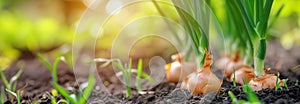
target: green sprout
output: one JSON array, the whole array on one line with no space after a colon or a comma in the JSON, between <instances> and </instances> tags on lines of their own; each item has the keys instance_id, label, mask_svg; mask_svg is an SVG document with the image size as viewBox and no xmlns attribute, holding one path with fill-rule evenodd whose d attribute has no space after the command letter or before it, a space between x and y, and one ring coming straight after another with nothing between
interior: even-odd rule
<instances>
[{"instance_id":1,"label":"green sprout","mask_svg":"<svg viewBox=\"0 0 300 104\"><path fill-rule=\"evenodd\" d=\"M0 104L4 104L5 97L4 88L1 86L0 101Z\"/></svg>"},{"instance_id":2,"label":"green sprout","mask_svg":"<svg viewBox=\"0 0 300 104\"><path fill-rule=\"evenodd\" d=\"M298 86L298 80L296 80L295 85L296 86Z\"/></svg>"},{"instance_id":3,"label":"green sprout","mask_svg":"<svg viewBox=\"0 0 300 104\"><path fill-rule=\"evenodd\" d=\"M141 86L140 79L143 78L151 82L154 82L154 80L147 74L143 72L142 71L142 59L139 59L138 64L138 68L137 70L132 68L132 61L130 58L129 63L127 68L125 64L124 66L119 59L109 59L101 58L97 58L92 61L97 62L103 62L105 63L101 65L101 67L105 67L109 65L111 63L119 69L120 71L120 72L115 74L118 76L123 75L123 78L125 82L126 92L126 97L129 98L131 97L131 86L130 88L131 76L132 74L130 73L135 73L137 75L136 78L136 87L138 91L141 91Z\"/></svg>"},{"instance_id":4,"label":"green sprout","mask_svg":"<svg viewBox=\"0 0 300 104\"><path fill-rule=\"evenodd\" d=\"M257 96L250 86L247 84L246 83L243 87L243 90L247 96L248 101L242 100L237 100L236 96L230 91L228 91L228 94L232 100L232 103L235 104L262 104Z\"/></svg>"},{"instance_id":5,"label":"green sprout","mask_svg":"<svg viewBox=\"0 0 300 104\"><path fill-rule=\"evenodd\" d=\"M287 83L288 79L285 79L284 81L283 79L284 87L288 89L288 87Z\"/></svg>"},{"instance_id":6,"label":"green sprout","mask_svg":"<svg viewBox=\"0 0 300 104\"><path fill-rule=\"evenodd\" d=\"M236 73L234 68L233 72L234 70L233 75L234 75L233 78L233 84L235 88L236 86Z\"/></svg>"},{"instance_id":7,"label":"green sprout","mask_svg":"<svg viewBox=\"0 0 300 104\"><path fill-rule=\"evenodd\" d=\"M277 73L276 76L276 83L275 90L276 92L279 88L282 89L280 85L280 83L278 79L279 79L279 73Z\"/></svg>"},{"instance_id":8,"label":"green sprout","mask_svg":"<svg viewBox=\"0 0 300 104\"><path fill-rule=\"evenodd\" d=\"M12 95L17 99L17 103L20 104L21 104L21 98L20 93L17 92L17 93L10 90L6 89L7 92Z\"/></svg>"},{"instance_id":9,"label":"green sprout","mask_svg":"<svg viewBox=\"0 0 300 104\"><path fill-rule=\"evenodd\" d=\"M142 90L140 78L141 78L142 70L142 66L143 64L142 59L139 59L138 64L138 72L136 78L136 82L137 90L140 91Z\"/></svg>"},{"instance_id":10,"label":"green sprout","mask_svg":"<svg viewBox=\"0 0 300 104\"><path fill-rule=\"evenodd\" d=\"M51 65L49 61L40 54L38 54L38 58L46 65L50 72L51 72L53 81L52 82L53 86L57 92L63 96L65 98L66 98L69 103L74 104L85 104L86 102L86 100L91 94L95 84L95 80L94 75L93 73L89 75L88 81L88 85L87 86L82 92L83 93L77 94L74 98L71 93L70 95L67 90L66 90L61 86L58 84L57 71L57 67L59 63L63 58L61 57L55 59L53 66ZM63 102L63 100L61 100L59 101ZM52 101L50 102L55 102L53 101Z\"/></svg>"},{"instance_id":11,"label":"green sprout","mask_svg":"<svg viewBox=\"0 0 300 104\"><path fill-rule=\"evenodd\" d=\"M6 78L6 77L2 71L1 67L0 70L0 76L5 87L5 91L6 91L11 95L7 97L9 98L8 99L12 100L10 101L13 102L13 99L16 98L18 102L18 104L22 103L20 101L21 97L20 99L20 95L19 91L16 90L17 82L18 79L21 75L23 71L23 69L21 69L8 81Z\"/></svg>"},{"instance_id":12,"label":"green sprout","mask_svg":"<svg viewBox=\"0 0 300 104\"><path fill-rule=\"evenodd\" d=\"M126 68L123 67L122 64L121 64L117 62L112 62L113 66L114 65L122 72L124 80L125 80L126 92L126 96L127 98L131 97L131 89L130 85L131 73L131 66L133 65L128 65L130 66L127 71ZM131 61L130 62L131 64Z\"/></svg>"},{"instance_id":13,"label":"green sprout","mask_svg":"<svg viewBox=\"0 0 300 104\"><path fill-rule=\"evenodd\" d=\"M57 96L49 93L46 94L50 97L51 103L52 104L59 104L64 103L65 104L69 104L69 102L63 99L61 99L58 101L56 101L55 96Z\"/></svg>"}]
</instances>

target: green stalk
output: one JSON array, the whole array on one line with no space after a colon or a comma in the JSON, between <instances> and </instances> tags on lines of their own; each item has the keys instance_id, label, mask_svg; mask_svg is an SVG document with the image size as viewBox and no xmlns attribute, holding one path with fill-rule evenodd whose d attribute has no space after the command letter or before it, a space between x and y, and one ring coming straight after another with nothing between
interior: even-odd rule
<instances>
[{"instance_id":1,"label":"green stalk","mask_svg":"<svg viewBox=\"0 0 300 104\"><path fill-rule=\"evenodd\" d=\"M269 26L268 25L269 17L273 2L273 0L258 0L251 2L243 0L234 0L236 1L232 1L234 5L234 7L238 10L243 19L245 26L246 26L249 37L251 53L254 58L254 62L255 72L256 77L265 75L264 68L264 61L266 53L266 33ZM254 7L254 10L250 9ZM253 5L254 3L255 2L255 6Z\"/></svg>"},{"instance_id":2,"label":"green stalk","mask_svg":"<svg viewBox=\"0 0 300 104\"><path fill-rule=\"evenodd\" d=\"M141 81L140 79L142 74L142 59L139 59L138 62L138 69L137 67L138 71L137 73L136 82L137 90L140 91L142 90Z\"/></svg>"},{"instance_id":3,"label":"green stalk","mask_svg":"<svg viewBox=\"0 0 300 104\"><path fill-rule=\"evenodd\" d=\"M123 79L125 80L126 94L126 98L129 98L131 95L130 78L131 78L130 73L132 72L127 72L129 71L125 69L120 63L116 62L113 61L112 64L118 68L123 74ZM129 66L131 66L130 64Z\"/></svg>"},{"instance_id":4,"label":"green stalk","mask_svg":"<svg viewBox=\"0 0 300 104\"><path fill-rule=\"evenodd\" d=\"M240 55L244 55L244 63L247 65L251 66L252 61L252 57L251 52L248 51L249 47L248 41L249 43L248 36L248 32L246 31L247 29L244 23L242 18L243 18L239 13L239 12L233 4L232 2L225 2L226 21L223 22L227 25L223 25L223 29L225 30L225 37L227 37L229 41L229 44L227 44L230 48L229 49L229 53L233 53L234 52L239 51ZM251 7L251 6L253 2L251 1L247 1L247 6L249 6L247 9L247 10L252 11L253 7ZM230 47L231 46L238 46L236 47ZM239 27L239 29L235 29L238 27ZM249 15L252 16L252 15L253 14Z\"/></svg>"},{"instance_id":5,"label":"green stalk","mask_svg":"<svg viewBox=\"0 0 300 104\"><path fill-rule=\"evenodd\" d=\"M267 40L263 39L260 41L260 45L258 54L255 58L254 60L255 70L254 72L256 76L263 76L265 74L264 69L264 62L266 51L266 41Z\"/></svg>"},{"instance_id":6,"label":"green stalk","mask_svg":"<svg viewBox=\"0 0 300 104\"><path fill-rule=\"evenodd\" d=\"M183 25L187 33L190 37L192 41L192 47L194 52L196 56L196 60L198 64L198 69L202 69L201 68L204 62L204 56L205 58L204 50L209 50L209 21L208 21L210 17L209 10L206 5L206 1L209 2L209 0L204 1L198 0L172 0L176 9L178 13L181 18Z\"/></svg>"}]
</instances>

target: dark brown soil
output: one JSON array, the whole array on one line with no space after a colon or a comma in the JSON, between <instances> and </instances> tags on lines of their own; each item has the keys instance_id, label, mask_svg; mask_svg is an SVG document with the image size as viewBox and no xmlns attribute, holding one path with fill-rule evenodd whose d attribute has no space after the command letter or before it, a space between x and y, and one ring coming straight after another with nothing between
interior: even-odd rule
<instances>
[{"instance_id":1,"label":"dark brown soil","mask_svg":"<svg viewBox=\"0 0 300 104\"><path fill-rule=\"evenodd\" d=\"M222 89L219 94L213 93L205 95L192 96L188 91L178 89L180 84L169 83L165 81L161 83L155 87L151 89L147 90L145 94L139 94L133 89L133 93L131 98L125 98L124 87L113 74L112 70L100 70L98 71L102 81L108 82L105 86L112 95L107 93L102 90L100 85L96 86L91 96L87 102L91 104L108 103L112 104L117 103L138 103L136 104L149 103L151 104L156 103L201 103L224 104L231 103L231 100L228 95L228 91L232 91L238 99L242 99L247 100L247 98L241 87L233 87L232 83L225 80L223 82ZM265 89L256 93L260 100L266 103L287 104L300 103L300 86L295 85L296 80L300 80L300 67L294 67L300 64L300 53L299 55L300 47L295 47L289 50L283 50L278 42L271 42L268 47L268 53L266 59L266 67L270 67L273 69L270 73L275 73L278 71L281 73L280 78L288 78L288 88L283 88L276 91L273 89ZM30 104L34 101L38 101L42 104L50 104L50 99L47 95L53 88L51 84L51 74L45 66L35 57L33 58L28 58L22 59L15 63L10 66L12 66L9 70L5 70L5 74L9 79L19 70L17 63L23 60L25 64L24 68L24 72L18 81L18 88L24 88L24 92L22 96L22 104ZM58 72L59 84L65 87L72 87L76 89L79 88L75 80L75 77L71 69L66 66L68 65L61 63L58 68ZM16 101L12 102L7 101L6 104L16 103ZM62 99L63 97L59 96L55 99ZM0 87L4 84L0 81Z\"/></svg>"}]
</instances>

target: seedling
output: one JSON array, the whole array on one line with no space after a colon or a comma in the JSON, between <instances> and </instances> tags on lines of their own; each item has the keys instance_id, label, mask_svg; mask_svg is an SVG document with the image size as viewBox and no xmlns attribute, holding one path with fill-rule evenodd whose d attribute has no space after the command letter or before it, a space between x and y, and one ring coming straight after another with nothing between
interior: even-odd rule
<instances>
[{"instance_id":1,"label":"seedling","mask_svg":"<svg viewBox=\"0 0 300 104\"><path fill-rule=\"evenodd\" d=\"M232 103L235 104L246 104L244 103L249 104L262 104L262 101L261 103L258 97L257 97L255 93L249 85L245 84L243 87L243 90L247 96L248 101L242 100L237 100L236 96L230 91L228 91L228 94L232 100Z\"/></svg>"},{"instance_id":2,"label":"seedling","mask_svg":"<svg viewBox=\"0 0 300 104\"><path fill-rule=\"evenodd\" d=\"M235 88L236 86L236 79L235 70L234 68L233 76L234 74L233 79L233 84Z\"/></svg>"},{"instance_id":3,"label":"seedling","mask_svg":"<svg viewBox=\"0 0 300 104\"><path fill-rule=\"evenodd\" d=\"M130 60L130 64L128 70L122 66L123 65L116 62L112 62L112 64L116 66L122 73L123 74L123 78L125 81L126 92L126 96L127 98L131 97L131 89L130 85L131 73L131 65L132 67L131 62Z\"/></svg>"},{"instance_id":4,"label":"seedling","mask_svg":"<svg viewBox=\"0 0 300 104\"><path fill-rule=\"evenodd\" d=\"M279 74L278 72L276 75L276 82L275 91L277 91L280 87L281 89L280 82L278 80Z\"/></svg>"},{"instance_id":5,"label":"seedling","mask_svg":"<svg viewBox=\"0 0 300 104\"><path fill-rule=\"evenodd\" d=\"M140 78L141 78L142 70L142 63L143 65L142 59L139 59L138 64L138 72L136 78L136 82L137 90L140 92L142 90Z\"/></svg>"},{"instance_id":6,"label":"seedling","mask_svg":"<svg viewBox=\"0 0 300 104\"><path fill-rule=\"evenodd\" d=\"M23 71L23 69L20 69L10 80L9 82L6 78L6 77L2 71L1 67L0 70L0 76L2 80L2 83L3 81L5 87L5 91L7 91L8 92L10 96L8 96L8 100L9 98L12 103L15 97L16 98L18 102L18 104L20 104L20 95L19 91L16 91L17 81L18 79L21 75Z\"/></svg>"},{"instance_id":7,"label":"seedling","mask_svg":"<svg viewBox=\"0 0 300 104\"><path fill-rule=\"evenodd\" d=\"M55 97L58 95L54 95L52 92L51 94L47 92L48 97L50 97L51 103L52 104L59 104L64 103L65 104L69 104L69 102L63 99L61 99L58 101L56 101ZM52 89L52 91L53 91L53 90Z\"/></svg>"},{"instance_id":8,"label":"seedling","mask_svg":"<svg viewBox=\"0 0 300 104\"><path fill-rule=\"evenodd\" d=\"M5 93L3 92L5 92L3 87L1 86L0 101L0 104L4 104L5 100L4 102L5 98Z\"/></svg>"},{"instance_id":9,"label":"seedling","mask_svg":"<svg viewBox=\"0 0 300 104\"><path fill-rule=\"evenodd\" d=\"M95 84L95 80L94 75L93 73L89 75L88 82L88 86L81 92L83 93L75 94L76 95L74 98L73 94L69 94L67 90L66 90L61 86L58 84L57 71L57 67L59 63L63 58L61 57L55 59L53 66L51 65L49 61L40 54L38 54L39 59L46 65L50 72L51 72L53 81L52 82L53 86L59 94L60 94L67 99L68 102L72 104L85 104L86 100L90 95L92 92L93 88ZM50 101L53 102L55 101Z\"/></svg>"},{"instance_id":10,"label":"seedling","mask_svg":"<svg viewBox=\"0 0 300 104\"><path fill-rule=\"evenodd\" d=\"M137 75L136 78L136 87L138 91L141 91L141 86L140 79L143 78L151 82L154 82L154 80L147 74L143 72L142 71L142 59L139 59L137 67L139 68L137 70L132 68L132 61L130 58L127 68L125 64L124 66L119 59L111 59L97 58L92 61L97 62L103 62L105 63L101 65L101 67L105 67L109 65L111 63L115 66L121 71L115 74L118 76L124 75L123 76L123 78L125 82L126 92L126 97L129 98L131 97L131 85L130 87L131 77L132 73L135 73Z\"/></svg>"},{"instance_id":11,"label":"seedling","mask_svg":"<svg viewBox=\"0 0 300 104\"><path fill-rule=\"evenodd\" d=\"M21 98L20 93L17 92L17 93L10 90L6 89L7 92L12 95L17 99L18 104L21 104Z\"/></svg>"},{"instance_id":12,"label":"seedling","mask_svg":"<svg viewBox=\"0 0 300 104\"><path fill-rule=\"evenodd\" d=\"M287 83L288 79L284 79L286 80L283 80L284 86L287 90L288 88L288 87Z\"/></svg>"},{"instance_id":13,"label":"seedling","mask_svg":"<svg viewBox=\"0 0 300 104\"><path fill-rule=\"evenodd\" d=\"M296 80L295 85L296 86L298 86L298 80Z\"/></svg>"}]
</instances>

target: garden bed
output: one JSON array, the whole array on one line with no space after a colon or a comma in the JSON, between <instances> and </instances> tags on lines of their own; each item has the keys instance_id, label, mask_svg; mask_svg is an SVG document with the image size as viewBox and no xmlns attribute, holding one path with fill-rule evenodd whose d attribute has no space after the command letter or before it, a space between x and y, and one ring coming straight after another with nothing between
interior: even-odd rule
<instances>
[{"instance_id":1,"label":"garden bed","mask_svg":"<svg viewBox=\"0 0 300 104\"><path fill-rule=\"evenodd\" d=\"M247 97L240 86L234 87L232 83L227 81L227 79L223 79L223 82L221 90L217 95L213 93L205 95L199 95L195 96L191 95L188 91L179 89L179 84L169 83L166 80L161 83L153 88L146 91L142 94L138 94L137 92L133 92L131 98L125 98L124 87L113 74L114 74L112 70L98 70L99 74L102 80L110 82L106 86L112 95L102 91L99 85L95 87L93 92L88 101L88 103L94 103L94 104L102 102L108 103L109 102L114 103L118 102L127 103L170 103L174 102L179 103L207 103L212 102L210 103L216 104L231 103L232 99L228 95L228 91L232 92L236 95L237 99L242 99L247 100ZM269 103L283 103L287 104L296 103L300 103L300 97L298 96L300 93L300 86L296 84L296 80L299 80L300 76L298 68L295 69L295 66L300 64L299 60L299 56L292 56L294 55L298 55L297 52L299 52L299 48L295 47L290 50L286 51L281 50L278 54L277 50L282 49L279 43L273 40L268 48L267 59L266 65L271 67L275 66L276 68L271 71L271 73L276 73L276 69L281 73L280 78L286 78L290 79L287 82L288 88L283 87L275 92L275 89L266 89L256 92L257 95L262 102ZM53 88L51 84L51 75L47 68L36 58L26 58L22 59L25 63L24 71L19 80L18 81L18 88L23 88L24 90L21 103L30 104L36 101L42 104L49 104L51 103L50 99L47 95ZM58 79L59 84L65 87L72 87L78 90L78 85L75 81L75 77L72 71L68 68L66 64L60 63L58 69ZM16 62L9 70L4 71L5 75L10 79L18 70ZM59 96L54 97L58 100L64 98L59 95ZM16 101L14 102L7 101L6 104L17 103ZM289 58L279 58L283 56L287 56ZM277 65L281 62L280 66ZM0 83L2 84L2 80ZM270 61L275 60L277 61Z\"/></svg>"}]
</instances>

